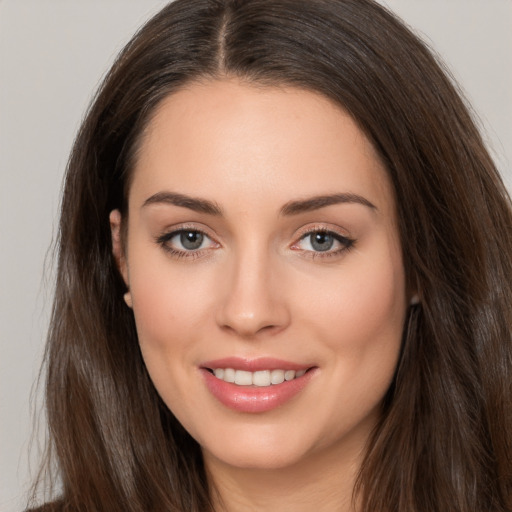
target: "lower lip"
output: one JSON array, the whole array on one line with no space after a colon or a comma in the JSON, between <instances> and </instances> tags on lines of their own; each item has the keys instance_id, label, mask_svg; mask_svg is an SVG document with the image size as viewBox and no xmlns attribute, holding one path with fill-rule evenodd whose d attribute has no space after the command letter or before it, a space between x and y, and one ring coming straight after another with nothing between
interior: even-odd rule
<instances>
[{"instance_id":1,"label":"lower lip","mask_svg":"<svg viewBox=\"0 0 512 512\"><path fill-rule=\"evenodd\" d=\"M225 406L238 412L251 413L257 413L266 412L277 408L285 404L303 390L305 386L309 383L314 372L312 369L301 377L275 385L261 387L253 386L241 386L231 383L226 382L216 377L208 370L202 368L202 371L207 387L214 397Z\"/></svg>"}]
</instances>

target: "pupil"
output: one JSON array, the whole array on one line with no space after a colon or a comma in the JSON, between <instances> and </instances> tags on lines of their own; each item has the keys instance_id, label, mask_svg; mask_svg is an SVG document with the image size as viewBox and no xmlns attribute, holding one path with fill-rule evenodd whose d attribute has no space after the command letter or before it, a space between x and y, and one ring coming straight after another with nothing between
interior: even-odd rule
<instances>
[{"instance_id":1,"label":"pupil","mask_svg":"<svg viewBox=\"0 0 512 512\"><path fill-rule=\"evenodd\" d=\"M180 241L184 248L190 250L194 250L199 248L202 244L204 236L201 233L193 231L187 232L182 232L180 236Z\"/></svg>"},{"instance_id":2,"label":"pupil","mask_svg":"<svg viewBox=\"0 0 512 512\"><path fill-rule=\"evenodd\" d=\"M311 244L314 250L319 251L326 251L332 248L333 244L334 244L334 240L332 236L326 233L316 233L311 236Z\"/></svg>"}]
</instances>

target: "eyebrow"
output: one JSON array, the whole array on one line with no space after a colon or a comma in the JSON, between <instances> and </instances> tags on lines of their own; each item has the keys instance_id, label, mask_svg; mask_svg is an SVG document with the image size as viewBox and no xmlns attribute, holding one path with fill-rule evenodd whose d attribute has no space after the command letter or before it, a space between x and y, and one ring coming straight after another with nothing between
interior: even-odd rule
<instances>
[{"instance_id":1,"label":"eyebrow","mask_svg":"<svg viewBox=\"0 0 512 512\"><path fill-rule=\"evenodd\" d=\"M378 210L377 207L365 198L359 195L351 193L336 193L338 194L322 195L316 196L302 200L291 201L285 204L281 209L281 214L285 216L289 216L312 211L333 205L346 203L353 204L360 204L374 210Z\"/></svg>"},{"instance_id":2,"label":"eyebrow","mask_svg":"<svg viewBox=\"0 0 512 512\"><path fill-rule=\"evenodd\" d=\"M333 205L340 204L360 204L374 210L378 208L365 198L359 195L351 193L338 193L336 194L314 196L306 199L290 201L283 206L280 211L281 215L290 216L312 211ZM145 207L154 204L170 204L175 206L182 207L201 213L217 216L222 216L223 212L219 205L214 202L209 200L171 192L159 192L147 198L141 207Z\"/></svg>"},{"instance_id":3,"label":"eyebrow","mask_svg":"<svg viewBox=\"0 0 512 512\"><path fill-rule=\"evenodd\" d=\"M190 209L191 210L201 213L218 216L222 215L222 210L216 203L209 200L171 192L159 192L147 198L141 207L145 207L154 204L169 204Z\"/></svg>"}]
</instances>

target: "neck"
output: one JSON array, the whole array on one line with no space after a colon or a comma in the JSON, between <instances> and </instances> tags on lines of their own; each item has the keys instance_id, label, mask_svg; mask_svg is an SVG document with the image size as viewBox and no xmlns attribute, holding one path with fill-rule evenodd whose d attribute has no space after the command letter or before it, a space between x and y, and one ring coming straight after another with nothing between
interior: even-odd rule
<instances>
[{"instance_id":1,"label":"neck","mask_svg":"<svg viewBox=\"0 0 512 512\"><path fill-rule=\"evenodd\" d=\"M324 453L315 454L285 468L262 469L233 467L204 452L205 463L212 489L212 496L216 512L237 512L241 510L282 512L292 510L296 512L311 512L312 510L320 512L354 512L358 509L353 498L353 490L361 460L361 453L346 453L340 458L340 452L332 447Z\"/></svg>"}]
</instances>

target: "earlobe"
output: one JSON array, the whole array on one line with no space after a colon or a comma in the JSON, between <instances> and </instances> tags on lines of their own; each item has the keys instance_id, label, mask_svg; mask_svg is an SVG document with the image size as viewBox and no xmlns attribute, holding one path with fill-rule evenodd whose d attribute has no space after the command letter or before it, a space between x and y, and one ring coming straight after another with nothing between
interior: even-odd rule
<instances>
[{"instance_id":1,"label":"earlobe","mask_svg":"<svg viewBox=\"0 0 512 512\"><path fill-rule=\"evenodd\" d=\"M111 233L113 255L118 269L121 274L126 285L129 286L126 261L121 236L121 223L122 219L120 211L118 209L111 211L109 217Z\"/></svg>"},{"instance_id":2,"label":"earlobe","mask_svg":"<svg viewBox=\"0 0 512 512\"><path fill-rule=\"evenodd\" d=\"M123 298L126 304L129 308L133 308L133 304L131 295L130 290L123 295Z\"/></svg>"}]
</instances>

